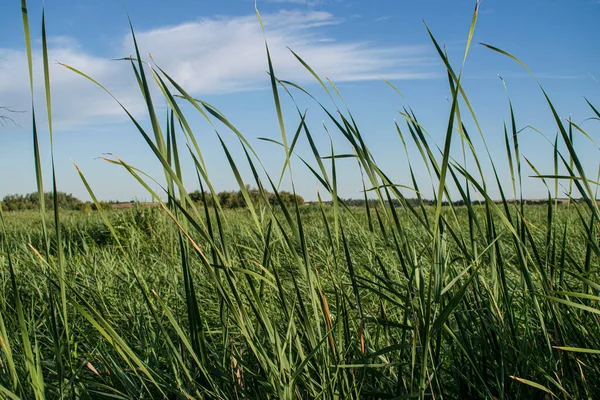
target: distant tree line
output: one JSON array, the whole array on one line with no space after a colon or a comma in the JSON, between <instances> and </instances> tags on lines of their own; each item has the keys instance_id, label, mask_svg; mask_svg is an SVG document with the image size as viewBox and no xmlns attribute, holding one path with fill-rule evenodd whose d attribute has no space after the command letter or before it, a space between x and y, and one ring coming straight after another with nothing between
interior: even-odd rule
<instances>
[{"instance_id":1,"label":"distant tree line","mask_svg":"<svg viewBox=\"0 0 600 400\"><path fill-rule=\"evenodd\" d=\"M350 198L341 200L349 207L364 207L366 203L364 199L354 199ZM406 198L405 201L407 205L412 206L419 206L420 203L418 199L414 198ZM369 205L373 207L380 205L380 201L377 199L368 199ZM394 198L390 201L393 206L398 207L402 204L398 199ZM426 205L434 205L435 201L423 199L423 203ZM389 200L385 200L385 204L389 204Z\"/></svg>"},{"instance_id":2,"label":"distant tree line","mask_svg":"<svg viewBox=\"0 0 600 400\"><path fill-rule=\"evenodd\" d=\"M394 207L399 207L403 204L413 207L418 207L422 205L429 206L436 206L436 201L431 199L405 198L403 203L399 200L396 198L392 198L391 203ZM344 199L343 203L350 207L364 207L366 203L364 199ZM368 199L369 206L374 207L380 205L380 201L377 199ZM464 200L453 201L451 205L458 206L462 206L466 204ZM526 202L526 204L537 204L546 200L539 201L535 200ZM476 205L485 204L485 201L474 201L470 204ZM443 201L442 205L447 207L451 203L447 201ZM386 205L390 205L390 200L383 200Z\"/></svg>"},{"instance_id":3,"label":"distant tree line","mask_svg":"<svg viewBox=\"0 0 600 400\"><path fill-rule=\"evenodd\" d=\"M14 211L35 210L39 209L40 199L38 192L23 194L11 194L4 197L0 203L3 211ZM87 201L83 201L69 193L59 191L56 195L58 206L61 210L75 210L87 212L98 209L95 203ZM54 197L51 191L44 194L45 207L47 211L54 209ZM99 205L101 209L111 209L114 202L99 201Z\"/></svg>"},{"instance_id":4,"label":"distant tree line","mask_svg":"<svg viewBox=\"0 0 600 400\"><path fill-rule=\"evenodd\" d=\"M6 195L2 200L2 209L5 211L31 210L39 208L40 200L39 192L34 192L27 194L14 194ZM56 197L59 208L69 210L79 210L83 207L84 203L73 195L63 192L57 192ZM48 210L53 209L54 203L54 197L51 191L44 194L45 206Z\"/></svg>"},{"instance_id":5,"label":"distant tree line","mask_svg":"<svg viewBox=\"0 0 600 400\"><path fill-rule=\"evenodd\" d=\"M6 195L1 202L3 211L35 210L39 208L40 200L38 192L34 192L27 194L14 194ZM94 203L82 201L71 194L61 192L57 192L58 208L65 210L80 210L86 212L97 209ZM222 208L246 208L246 202L241 191L221 191L216 196ZM302 206L305 200L300 196L286 191L282 191L278 193L281 200L286 206L292 206L296 200ZM263 197L258 189L247 187L246 189L253 204L259 204L264 201ZM54 198L51 191L44 194L46 210L53 210ZM203 194L198 190L189 193L190 198L197 204L203 204ZM267 200L271 205L275 205L279 204L274 193L267 193ZM119 202L106 202L102 201L99 206L103 209L109 209ZM210 194L205 192L205 198L208 206L214 205L213 198Z\"/></svg>"},{"instance_id":6,"label":"distant tree line","mask_svg":"<svg viewBox=\"0 0 600 400\"><path fill-rule=\"evenodd\" d=\"M224 191L217 193L216 196L222 208L246 208L246 201L241 190L238 191ZM196 203L201 204L205 201L207 206L213 206L214 204L213 196L208 192L204 192L204 196L200 190L196 190L189 193L190 198ZM300 205L304 204L304 198L287 191L279 191L278 193L281 200L286 206L291 206L296 202ZM258 189L247 186L246 189L249 197L253 204L257 205L265 202L264 197ZM266 195L268 203L271 205L278 205L279 203L275 194L269 191Z\"/></svg>"},{"instance_id":7,"label":"distant tree line","mask_svg":"<svg viewBox=\"0 0 600 400\"><path fill-rule=\"evenodd\" d=\"M15 194L7 195L1 200L2 211L34 210L39 208L39 195L37 191L29 194ZM59 208L65 210L80 210L86 212L97 209L96 204L89 202L84 202L72 195L64 192L58 192L56 196ZM237 191L220 191L216 196L222 208L246 208L246 201L241 190ZM203 193L198 190L189 193L191 200L200 205L205 203L209 207L214 205L213 196L208 192ZM281 201L288 207L296 203L301 205L305 204L303 197L287 191L278 192ZM258 205L266 201L258 189L247 186L246 191L253 204ZM434 206L436 201L427 199L408 198L404 200L408 206L416 207L421 205ZM348 207L365 207L365 199L342 199ZM51 192L45 192L45 209L53 210L54 198ZM548 199L524 199L523 203L527 205L542 205L547 204ZM269 192L265 195L269 204L274 206L279 204L275 193ZM120 204L115 201L106 202L102 201L99 206L103 209L111 209L113 204ZM368 199L369 205L375 207L380 204L379 199ZM455 206L465 206L464 200L459 200L451 203ZM395 198L390 201L395 207L399 207L402 203ZM483 201L472 201L473 205L485 204ZM444 201L441 205L448 206L450 202ZM518 203L520 201L508 200L509 203ZM560 204L567 199L559 199ZM384 204L390 204L387 199ZM324 204L331 204L330 200ZM577 202L574 198L572 201Z\"/></svg>"},{"instance_id":8,"label":"distant tree line","mask_svg":"<svg viewBox=\"0 0 600 400\"><path fill-rule=\"evenodd\" d=\"M429 199L407 198L405 200L405 204L412 207L416 207L422 204L426 206L435 206L437 201ZM364 199L343 199L344 204L350 207L365 207L366 203ZM523 205L546 205L549 201L546 199L523 199ZM369 205L373 207L380 205L380 201L377 199L367 199ZM467 204L463 199L452 202L452 205L457 206L463 206ZM390 201L395 207L399 207L401 203L398 199L394 198ZM481 205L485 204L485 201L479 200L475 200L470 203L473 205ZM507 203L512 204L520 204L520 200L507 200ZM557 199L560 204L566 203L567 199ZM447 206L451 203L447 201L443 201L441 206ZM571 199L572 202L577 202L582 201L581 199ZM388 200L383 201L386 205L390 203ZM498 200L495 200L494 203L502 203ZM330 202L325 202L325 204L331 204L331 200Z\"/></svg>"}]
</instances>

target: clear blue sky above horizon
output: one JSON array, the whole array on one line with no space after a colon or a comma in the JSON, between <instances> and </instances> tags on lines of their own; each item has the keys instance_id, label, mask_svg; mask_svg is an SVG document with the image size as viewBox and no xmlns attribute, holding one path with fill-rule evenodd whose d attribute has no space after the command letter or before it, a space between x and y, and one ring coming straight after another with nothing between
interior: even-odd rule
<instances>
[{"instance_id":1,"label":"clear blue sky above horizon","mask_svg":"<svg viewBox=\"0 0 600 400\"><path fill-rule=\"evenodd\" d=\"M331 78L341 91L381 169L400 184L410 184L406 158L393 121L402 119L397 111L409 105L440 148L443 144L450 104L448 84L444 68L425 30L424 19L440 43L445 43L454 66L460 67L475 1L341 0L258 0L258 6L263 17L277 77L301 84L326 102L322 89L289 52L286 45L298 53L322 76ZM584 121L593 115L584 98L600 108L600 63L598 44L600 37L600 0L483 0L473 44L465 69L463 84L472 103L504 184L511 185L504 150L503 123L509 119L506 90L497 75L503 77L516 110L518 128L531 125L553 140L557 130L541 92L529 74L516 63L477 44L483 42L505 49L521 59L532 69L556 105L560 116L582 124L593 138L598 139L598 121ZM144 54L151 53L155 62L175 77L190 93L216 106L239 128L258 152L271 176L278 177L284 154L276 145L258 140L258 136L281 140L269 84L263 39L251 0L195 1L126 0L126 5ZM122 169L97 158L110 152L160 180L162 171L144 141L113 100L94 85L55 63L51 71L56 160L59 189L85 199L89 198L70 160L82 169L98 197L105 200L150 199L149 194ZM128 63L110 60L128 56L133 50L126 14L119 0L47 0L45 4L50 58L74 66L106 85L147 127L148 122L141 97ZM0 125L0 195L35 191L29 91L20 2L13 0L0 4L0 104L25 113L11 114L18 124ZM216 190L236 190L237 184L213 130L190 107L186 109L203 152ZM36 103L42 143L46 189L50 189L48 135L45 126L40 54L41 1L28 1L36 74ZM552 173L552 146L534 130L525 130L520 136L522 154L543 173ZM340 196L361 198L360 173L354 162L343 158L338 165ZM328 151L329 139L321 124L325 117L316 104L298 93L300 107L309 107L308 121L323 155ZM297 159L294 164L296 190L307 199L316 199L317 181ZM576 141L583 162L594 178L598 171L598 148L578 135ZM239 164L245 164L243 153L233 134L222 127L220 131ZM292 103L283 97L288 134L293 134L298 122ZM546 197L546 190L539 181L530 180L525 187L526 198ZM185 160L187 189L198 188L191 160ZM351 152L347 144L332 130L337 153ZM312 158L305 138L297 147L298 154ZM417 168L417 177L422 185L430 180L424 168ZM411 161L421 166L415 146L409 146ZM388 79L403 93L404 100L381 80ZM531 169L524 165L524 175L532 175ZM459 155L458 139L452 155ZM476 149L484 150L479 140Z\"/></svg>"}]
</instances>

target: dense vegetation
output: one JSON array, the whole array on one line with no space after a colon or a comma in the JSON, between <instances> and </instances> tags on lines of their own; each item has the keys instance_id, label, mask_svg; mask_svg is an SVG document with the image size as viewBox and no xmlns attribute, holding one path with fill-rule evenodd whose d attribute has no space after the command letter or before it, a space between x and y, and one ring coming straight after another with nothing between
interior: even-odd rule
<instances>
[{"instance_id":1,"label":"dense vegetation","mask_svg":"<svg viewBox=\"0 0 600 400\"><path fill-rule=\"evenodd\" d=\"M40 209L40 196L38 192L34 192L25 195L19 194L6 195L2 200L0 204L1 204L3 211L32 210ZM77 210L81 209L84 203L73 195L62 192L57 192L55 198L52 192L44 192L44 203L47 210L53 209L54 205L54 199L56 198L58 205L58 207L64 210Z\"/></svg>"},{"instance_id":2,"label":"dense vegetation","mask_svg":"<svg viewBox=\"0 0 600 400\"><path fill-rule=\"evenodd\" d=\"M253 204L261 204L265 201L272 206L276 206L280 200L289 208L296 204L305 205L304 198L300 195L285 191L278 191L279 201L276 194L272 192L266 192L266 201L262 196L261 191L246 184L246 192ZM18 194L6 195L0 203L3 211L37 210L40 206L39 197L37 191L24 195ZM110 209L115 204L122 204L118 202L100 202L96 204L92 202L84 202L70 194L57 191L58 207L63 210L78 210L86 212L97 209L98 204L102 209ZM247 208L246 200L242 191L222 191L217 193L216 197L221 208ZM384 204L393 204L396 208L404 205L418 207L422 205L435 206L435 200L409 198L405 198L403 202L397 199L385 200ZM212 194L197 190L189 192L189 197L193 204L213 207L215 203ZM381 202L376 199L342 199L343 203L349 207L365 207L367 201L370 207L377 207ZM54 198L52 192L45 192L45 209L50 210L54 208ZM547 205L547 200L536 200L526 199L522 201L526 205ZM455 206L465 206L465 200L458 200L451 202ZM471 205L483 205L486 201L474 200ZM582 200L576 199L568 199L571 203ZM450 202L444 201L442 206L448 206ZM327 201L323 204L332 205L332 201ZM564 203L567 199L563 199L560 203Z\"/></svg>"},{"instance_id":3,"label":"dense vegetation","mask_svg":"<svg viewBox=\"0 0 600 400\"><path fill-rule=\"evenodd\" d=\"M54 202L57 198L58 207L63 210L79 210L85 212L95 210L99 207L106 209L112 208L112 204L120 204L117 202L98 202L98 204L90 202L84 202L70 194L62 192L57 192L55 198L51 192L47 192L43 195L45 199L44 204L46 209L51 211L54 207ZM34 210L40 208L40 195L36 192L24 195L18 194L6 195L0 203L3 211L11 211ZM248 207L242 191L221 191L216 196L221 207L226 208L243 208ZM204 193L197 190L189 193L189 197L193 203L201 203L210 206L214 206L213 196L209 193ZM296 203L303 204L304 200L301 196L285 191L278 192L281 201L288 207ZM254 189L247 185L246 190L253 204L261 203L263 200L258 189ZM267 202L274 207L277 203L277 196L272 192L267 194Z\"/></svg>"},{"instance_id":4,"label":"dense vegetation","mask_svg":"<svg viewBox=\"0 0 600 400\"><path fill-rule=\"evenodd\" d=\"M236 191L222 191L217 193L216 199L222 208L246 208L247 204L246 195L252 204L260 205L265 202L272 206L278 205L278 197L288 208L296 204L304 205L304 199L300 195L286 191L279 191L277 195L273 192L267 192L265 198L259 189L246 185L244 193L240 190ZM199 189L189 193L189 197L191 201L197 204L207 205L209 207L213 207L215 203L213 196L209 193L201 192Z\"/></svg>"},{"instance_id":5,"label":"dense vegetation","mask_svg":"<svg viewBox=\"0 0 600 400\"><path fill-rule=\"evenodd\" d=\"M432 36L433 44L447 69L451 100L445 143L438 148L412 110L396 126L402 144L412 141L422 159L408 163L416 201L404 198L404 191L379 168L350 112L318 104L328 115L329 133L347 140L364 177L365 193L371 193L378 202L364 201L361 208L348 206L338 195L337 171L341 162L334 147L319 149L300 109L297 120L283 122L282 95L304 96L304 88L279 79L268 56L269 70L285 161L281 171L261 171L260 160L248 140L214 107L192 97L155 64L151 74L137 51L130 60L148 111L148 121L132 121L164 169L164 192L154 193L144 174L120 159L109 160L129 172L133 180L144 186L159 206L83 213L73 211L1 213L0 256L0 394L7 398L115 398L122 399L255 398L396 398L499 399L532 398L594 399L600 397L600 282L599 211L594 187L573 143L591 137L579 125L560 119L550 98L545 97L558 129L553 148L554 170L533 173L549 187L545 206L526 206L521 197L525 176L517 126L512 108L505 133L506 160L494 160L489 153L477 153L468 123L486 143L461 83L461 75ZM225 210L213 188L200 148L179 104L186 102L214 125L218 135L235 134L246 154L236 160L224 143L222 147L247 207ZM313 156L301 159L333 202L302 208L298 196L285 202L272 176L292 176L294 148L298 140L305 140ZM200 203L186 192L179 157L183 157L184 139L198 177ZM159 121L149 82L159 87L169 108L167 121ZM499 163L508 164L512 187L502 186L495 171ZM252 173L253 195L238 173L243 164ZM431 205L419 196L423 185L433 186L435 195ZM32 59L26 3L22 5L28 55ZM416 167L430 170L431 181L419 182L413 178ZM333 100L338 96L299 58ZM558 204L560 180L568 197L581 199ZM82 170L81 180L97 205L98 201ZM458 141L464 154L453 158L449 150ZM42 55L47 62L45 29L42 23ZM477 18L477 7L469 33L466 57ZM591 117L600 118L600 113L590 104ZM36 176L41 177L42 166L36 158ZM493 190L501 193L497 202L488 194ZM44 193L43 182L38 180L38 193ZM483 174L484 163L493 173ZM288 138L288 124L295 133Z\"/></svg>"}]
</instances>

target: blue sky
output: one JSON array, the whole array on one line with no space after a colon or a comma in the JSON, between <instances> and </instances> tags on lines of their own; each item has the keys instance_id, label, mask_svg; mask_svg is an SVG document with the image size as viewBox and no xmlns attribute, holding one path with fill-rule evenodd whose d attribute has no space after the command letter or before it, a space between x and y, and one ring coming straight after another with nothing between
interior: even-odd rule
<instances>
[{"instance_id":1,"label":"blue sky","mask_svg":"<svg viewBox=\"0 0 600 400\"><path fill-rule=\"evenodd\" d=\"M287 45L302 56L320 75L330 77L338 86L381 168L399 183L408 184L407 161L393 121L403 119L396 111L410 105L435 142L442 146L450 105L445 70L423 26L424 19L439 41L445 44L455 68L460 66L474 5L472 0L438 0L424 1L390 0L258 0L264 22L277 76L301 84L325 102L327 98L305 69L290 55ZM509 184L502 125L508 118L507 94L498 75L503 77L516 110L519 129L530 124L551 138L557 133L548 108L534 80L516 63L476 44L482 41L507 50L528 64L554 101L561 116L579 123L592 115L583 97L600 107L600 70L599 36L600 2L595 0L484 0L463 81L505 185ZM281 148L256 138L280 139L268 76L263 40L251 0L193 1L125 0L144 54L151 53L156 63L176 78L189 92L221 109L252 143L272 175L277 177L283 161ZM125 171L96 158L110 152L159 179L162 171L142 139L115 103L97 87L56 64L51 65L58 189L88 198L70 160L77 162L100 199L149 199L148 195ZM50 58L79 68L107 86L144 124L149 125L129 64L110 60L129 55L133 50L125 12L119 0L47 0L46 5L47 31L50 38ZM28 83L19 1L0 4L0 104L27 112L12 115L19 126L6 124L0 128L0 195L35 191ZM186 108L217 190L236 189L236 183L213 131L191 108ZM552 173L552 150L545 139L530 129L521 133L521 152L543 172ZM29 1L30 19L34 38L38 111L43 109L40 51L41 2ZM348 159L339 161L339 184L342 197L361 197L360 175L355 163ZM322 153L328 152L329 139L321 123L325 118L314 102L297 93L300 107L309 107L308 121ZM294 164L296 189L307 199L316 199L316 180L297 160ZM598 168L598 149L578 136L583 164L595 175ZM243 155L232 132L220 129L236 160L243 164ZM298 121L290 100L283 98L288 131L293 132ZM545 197L545 188L533 179L526 184L525 197ZM197 188L192 162L185 160L187 188ZM337 153L351 151L329 123ZM596 140L598 136L598 122L588 121L583 125ZM46 179L49 171L48 140L42 140ZM300 140L298 154L311 158L306 140ZM402 99L382 81L382 77L393 82L404 95ZM424 186L429 180L425 168L417 168L417 177ZM411 161L421 166L414 146L409 146Z\"/></svg>"}]
</instances>

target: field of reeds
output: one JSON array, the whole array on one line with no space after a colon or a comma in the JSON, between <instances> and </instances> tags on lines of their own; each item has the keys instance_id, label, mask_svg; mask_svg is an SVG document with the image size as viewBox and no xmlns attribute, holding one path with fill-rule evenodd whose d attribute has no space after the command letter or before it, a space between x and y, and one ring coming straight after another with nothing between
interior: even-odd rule
<instances>
[{"instance_id":1,"label":"field of reeds","mask_svg":"<svg viewBox=\"0 0 600 400\"><path fill-rule=\"evenodd\" d=\"M147 119L139 120L123 108L163 168L164 176L152 178L120 158L106 158L108 162L125 169L159 206L110 211L100 206L88 213L46 208L42 170L51 171L51 192L58 193L53 157L49 165L41 165L38 130L43 123L52 137L51 98L45 27L42 20L42 43L47 121L37 120L32 129L34 159L40 202L39 212L3 212L0 236L0 397L10 399L81 398L132 399L248 398L497 399L535 398L590 399L600 398L600 281L599 212L596 196L598 166L583 165L573 141L595 143L581 126L559 117L550 97L539 87L555 120L551 171L538 170L520 154L518 125L509 102L510 119L505 123L505 153L512 186L501 185L491 153L474 151L473 138L486 142L461 81L462 69L456 69L432 34L432 44L446 68L451 97L444 143L435 144L413 110L405 110L396 125L399 143L417 146L420 162L408 165L413 187L397 186L377 164L349 110L339 107L341 95L332 83L323 80L297 55L298 61L314 76L318 89L331 96L331 105L314 102L328 116L329 134L341 137L352 146L353 154L339 154L333 146L319 149L306 121L311 116L299 109L295 118L285 118L281 103L310 92L279 77L266 48L271 86L281 134L277 144L286 157L279 171L265 171L251 143L218 109L192 96L156 64L141 57L131 29L136 51L129 60L147 108ZM186 104L213 124L215 135L235 135L244 149L245 158L234 158L223 140L221 145L247 206L232 211L221 206L204 163L201 147L181 107ZM309 206L283 201L278 191L283 178L294 188L292 166L310 169L326 200ZM364 207L348 206L338 195L337 168L341 158L352 158L361 168L365 198ZM526 207L521 190L528 179L543 180L548 190L545 204ZM182 157L191 157L203 198L192 201L183 182ZM34 75L26 0L22 0L24 31L32 80ZM84 72L64 64L77 77L103 87ZM310 155L296 155L294 149L301 140L309 144ZM93 202L100 205L82 170L78 173ZM477 19L476 7L465 50L466 60ZM452 143L462 143L463 159L450 155ZM414 170L427 168L431 180L417 181ZM518 58L486 44L491 55ZM435 189L433 202L420 195L425 187ZM160 101L168 103L168 118L154 106ZM597 108L589 104L590 118L600 118ZM242 171L250 171L254 179L245 182ZM162 99L151 96L158 87ZM492 175L482 173L491 164Z\"/></svg>"}]
</instances>

